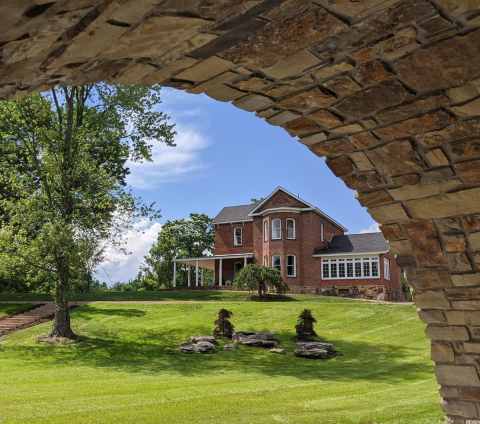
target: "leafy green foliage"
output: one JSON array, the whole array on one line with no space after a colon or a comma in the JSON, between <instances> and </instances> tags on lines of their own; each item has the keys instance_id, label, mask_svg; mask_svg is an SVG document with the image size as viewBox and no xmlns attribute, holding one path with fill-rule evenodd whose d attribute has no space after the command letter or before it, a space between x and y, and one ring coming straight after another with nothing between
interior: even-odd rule
<instances>
[{"instance_id":1,"label":"leafy green foliage","mask_svg":"<svg viewBox=\"0 0 480 424\"><path fill-rule=\"evenodd\" d=\"M188 219L183 219L168 221L163 225L156 242L151 248L148 255L144 259L145 264L135 282L137 289L142 288L149 290L154 290L163 287L171 287L173 276L173 259L176 257L199 257L212 250L214 242L214 231L212 219L204 214L200 214L192 213ZM179 266L177 276L178 284L186 286L187 277L186 270Z\"/></svg>"},{"instance_id":2,"label":"leafy green foliage","mask_svg":"<svg viewBox=\"0 0 480 424\"><path fill-rule=\"evenodd\" d=\"M232 338L234 331L234 325L228 320L233 316L232 312L224 308L219 310L217 319L215 322L215 327L213 333L215 337L219 337Z\"/></svg>"},{"instance_id":3,"label":"leafy green foliage","mask_svg":"<svg viewBox=\"0 0 480 424\"><path fill-rule=\"evenodd\" d=\"M279 294L283 294L289 289L282 277L280 272L276 269L264 266L254 264L250 264L241 269L235 277L234 284L239 288L245 289L246 288L251 291L257 291L259 297L265 297L269 291L273 291Z\"/></svg>"},{"instance_id":4,"label":"leafy green foliage","mask_svg":"<svg viewBox=\"0 0 480 424\"><path fill-rule=\"evenodd\" d=\"M17 101L0 102L0 266L4 273L18 265L26 275L34 273L45 287L55 292L57 307L55 326L58 330L62 322L66 336L70 334L68 309L66 305L67 292L84 283L102 257L101 242L110 239L114 240L131 220L141 216L154 216L156 212L153 205L144 205L125 188L125 180L128 174L127 160L135 161L150 160L152 143L161 142L172 145L175 132L166 115L156 109L160 99L160 87L110 86L103 83L84 86L66 87L62 86L44 95L32 95ZM28 279L27 285L32 284L32 279ZM8 281L8 275L1 278Z\"/></svg>"}]
</instances>

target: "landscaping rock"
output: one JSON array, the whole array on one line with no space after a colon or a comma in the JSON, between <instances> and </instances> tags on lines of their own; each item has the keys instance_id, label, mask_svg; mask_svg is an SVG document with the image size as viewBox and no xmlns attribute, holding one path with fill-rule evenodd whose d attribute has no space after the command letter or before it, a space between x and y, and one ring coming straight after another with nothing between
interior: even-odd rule
<instances>
[{"instance_id":1,"label":"landscaping rock","mask_svg":"<svg viewBox=\"0 0 480 424\"><path fill-rule=\"evenodd\" d=\"M334 357L338 355L338 353L333 345L329 343L319 342L298 342L296 345L295 356L300 357L311 359L328 359Z\"/></svg>"},{"instance_id":2,"label":"landscaping rock","mask_svg":"<svg viewBox=\"0 0 480 424\"><path fill-rule=\"evenodd\" d=\"M274 348L278 346L278 340L275 339L273 333L266 333L244 332L235 332L232 339L239 344L256 347L260 347L269 349Z\"/></svg>"},{"instance_id":3,"label":"landscaping rock","mask_svg":"<svg viewBox=\"0 0 480 424\"><path fill-rule=\"evenodd\" d=\"M192 336L189 341L192 343L207 342L211 343L215 345L217 344L215 337L211 336Z\"/></svg>"},{"instance_id":4,"label":"landscaping rock","mask_svg":"<svg viewBox=\"0 0 480 424\"><path fill-rule=\"evenodd\" d=\"M281 348L273 348L269 350L269 352L277 354L283 354L285 353L285 349Z\"/></svg>"},{"instance_id":5,"label":"landscaping rock","mask_svg":"<svg viewBox=\"0 0 480 424\"><path fill-rule=\"evenodd\" d=\"M208 353L216 351L216 345L217 343L214 337L210 336L191 336L189 341L185 343L180 346L180 351L184 353Z\"/></svg>"}]
</instances>

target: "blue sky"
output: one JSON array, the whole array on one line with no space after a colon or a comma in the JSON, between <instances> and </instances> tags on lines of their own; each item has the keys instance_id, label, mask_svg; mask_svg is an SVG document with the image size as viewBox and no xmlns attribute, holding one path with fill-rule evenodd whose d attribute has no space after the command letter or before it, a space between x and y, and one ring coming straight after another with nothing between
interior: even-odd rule
<instances>
[{"instance_id":1,"label":"blue sky","mask_svg":"<svg viewBox=\"0 0 480 424\"><path fill-rule=\"evenodd\" d=\"M204 213L214 217L223 206L246 203L253 197L264 197L280 185L318 207L348 228L351 233L375 230L375 223L354 197L355 193L331 173L323 159L316 156L282 129L272 126L252 113L243 111L228 103L217 102L204 95L193 95L176 90L165 88L160 109L168 113L177 125L177 147L155 146L152 163L132 164L128 182L134 192L148 202L155 202L161 210L162 218L154 223L143 221L136 224L135 229L124 234L130 255L126 255L111 248L107 249L106 259L97 272L98 277L109 282L125 281L135 276L139 265L166 220L187 217L191 212Z\"/></svg>"}]
</instances>

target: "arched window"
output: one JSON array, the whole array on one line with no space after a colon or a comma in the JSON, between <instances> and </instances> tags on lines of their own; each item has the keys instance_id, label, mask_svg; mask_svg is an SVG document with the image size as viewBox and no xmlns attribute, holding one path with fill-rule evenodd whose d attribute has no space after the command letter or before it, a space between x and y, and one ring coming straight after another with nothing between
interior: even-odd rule
<instances>
[{"instance_id":1,"label":"arched window","mask_svg":"<svg viewBox=\"0 0 480 424\"><path fill-rule=\"evenodd\" d=\"M287 239L296 239L296 231L295 220L291 218L290 218L286 220L286 227L287 235Z\"/></svg>"},{"instance_id":2,"label":"arched window","mask_svg":"<svg viewBox=\"0 0 480 424\"><path fill-rule=\"evenodd\" d=\"M264 241L264 242L268 242L269 238L269 228L268 219L264 219L263 223Z\"/></svg>"},{"instance_id":3,"label":"arched window","mask_svg":"<svg viewBox=\"0 0 480 424\"><path fill-rule=\"evenodd\" d=\"M271 227L272 227L271 232L271 236L272 240L278 240L282 238L282 234L281 221L279 218L276 218L271 221L272 222Z\"/></svg>"}]
</instances>

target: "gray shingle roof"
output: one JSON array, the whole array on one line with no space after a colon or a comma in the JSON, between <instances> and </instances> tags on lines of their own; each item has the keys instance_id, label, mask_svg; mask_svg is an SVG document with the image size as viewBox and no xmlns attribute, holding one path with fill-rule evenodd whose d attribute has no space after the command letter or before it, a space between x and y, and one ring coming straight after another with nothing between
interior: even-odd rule
<instances>
[{"instance_id":1,"label":"gray shingle roof","mask_svg":"<svg viewBox=\"0 0 480 424\"><path fill-rule=\"evenodd\" d=\"M368 253L388 251L389 247L388 244L384 238L382 233L379 232L375 233L350 234L335 236L326 249L315 251L315 254L360 253Z\"/></svg>"},{"instance_id":2,"label":"gray shingle roof","mask_svg":"<svg viewBox=\"0 0 480 424\"><path fill-rule=\"evenodd\" d=\"M224 207L219 213L213 220L214 224L223 223L238 222L252 219L248 216L249 212L255 208L259 202L245 205L232 206Z\"/></svg>"}]
</instances>

